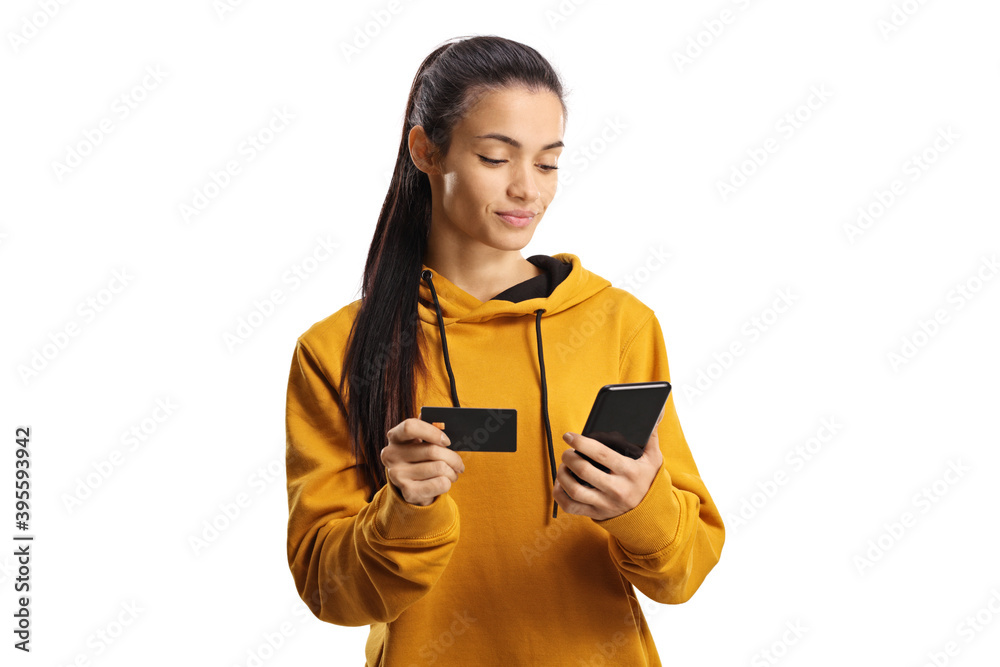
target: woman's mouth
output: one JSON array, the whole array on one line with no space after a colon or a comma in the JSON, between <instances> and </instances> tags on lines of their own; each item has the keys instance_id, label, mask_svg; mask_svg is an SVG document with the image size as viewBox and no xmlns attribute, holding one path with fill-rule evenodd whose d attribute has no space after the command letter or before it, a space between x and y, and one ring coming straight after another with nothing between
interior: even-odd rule
<instances>
[{"instance_id":1,"label":"woman's mouth","mask_svg":"<svg viewBox=\"0 0 1000 667\"><path fill-rule=\"evenodd\" d=\"M509 224L516 227L523 227L527 225L532 221L534 217L533 215L525 216L521 216L509 214L497 213L498 217L499 217Z\"/></svg>"}]
</instances>

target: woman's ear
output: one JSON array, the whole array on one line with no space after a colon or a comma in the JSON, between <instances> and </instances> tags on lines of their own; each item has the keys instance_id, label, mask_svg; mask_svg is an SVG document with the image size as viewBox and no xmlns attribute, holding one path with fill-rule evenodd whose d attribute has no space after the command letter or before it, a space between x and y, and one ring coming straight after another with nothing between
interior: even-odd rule
<instances>
[{"instance_id":1,"label":"woman's ear","mask_svg":"<svg viewBox=\"0 0 1000 667\"><path fill-rule=\"evenodd\" d=\"M428 174L435 173L440 173L434 163L432 146L425 132L423 127L419 125L412 127L408 135L408 145L411 159L417 168L421 171Z\"/></svg>"}]
</instances>

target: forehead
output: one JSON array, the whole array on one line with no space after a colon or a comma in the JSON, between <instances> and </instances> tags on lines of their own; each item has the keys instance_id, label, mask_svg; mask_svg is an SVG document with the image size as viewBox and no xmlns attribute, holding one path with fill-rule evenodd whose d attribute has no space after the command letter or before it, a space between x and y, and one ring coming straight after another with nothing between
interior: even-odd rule
<instances>
[{"instance_id":1,"label":"forehead","mask_svg":"<svg viewBox=\"0 0 1000 667\"><path fill-rule=\"evenodd\" d=\"M475 104L461 121L454 128L457 137L469 142L481 142L500 143L493 139L475 139L477 135L493 133L503 134L520 142L526 149L537 148L562 138L564 121L562 106L558 97L547 89L532 92L520 87L486 92Z\"/></svg>"}]
</instances>

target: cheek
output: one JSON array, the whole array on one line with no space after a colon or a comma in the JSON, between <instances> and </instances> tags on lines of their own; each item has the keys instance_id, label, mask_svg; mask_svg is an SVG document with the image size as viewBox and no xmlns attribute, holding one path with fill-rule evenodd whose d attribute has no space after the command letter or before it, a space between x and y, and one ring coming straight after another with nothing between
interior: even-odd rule
<instances>
[{"instance_id":1,"label":"cheek","mask_svg":"<svg viewBox=\"0 0 1000 667\"><path fill-rule=\"evenodd\" d=\"M450 173L443 176L442 182L443 186L442 195L446 201L455 197L455 194L459 187L460 181L454 173Z\"/></svg>"},{"instance_id":2,"label":"cheek","mask_svg":"<svg viewBox=\"0 0 1000 667\"><path fill-rule=\"evenodd\" d=\"M465 217L465 211L468 205L466 200L468 187L464 180L454 173L446 175L443 181L443 186L441 194L442 199L441 203L445 211L457 219Z\"/></svg>"},{"instance_id":3,"label":"cheek","mask_svg":"<svg viewBox=\"0 0 1000 667\"><path fill-rule=\"evenodd\" d=\"M539 185L539 189L542 200L547 204L553 199L557 189L558 182L556 176L550 176L546 175L546 178L540 180Z\"/></svg>"},{"instance_id":4,"label":"cheek","mask_svg":"<svg viewBox=\"0 0 1000 667\"><path fill-rule=\"evenodd\" d=\"M479 209L490 203L495 199L493 195L497 186L495 182L497 178L490 174L476 173L472 175L467 174L461 177L453 177L445 180L445 191L444 195L452 207L467 209Z\"/></svg>"}]
</instances>

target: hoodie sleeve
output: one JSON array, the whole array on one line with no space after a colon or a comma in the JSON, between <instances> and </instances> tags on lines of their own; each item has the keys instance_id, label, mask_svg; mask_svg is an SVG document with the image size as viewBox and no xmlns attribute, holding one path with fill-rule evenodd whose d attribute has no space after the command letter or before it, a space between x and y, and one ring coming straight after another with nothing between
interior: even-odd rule
<instances>
[{"instance_id":1,"label":"hoodie sleeve","mask_svg":"<svg viewBox=\"0 0 1000 667\"><path fill-rule=\"evenodd\" d=\"M637 588L651 599L661 603L678 604L689 600L719 560L724 541L724 526L721 515L701 478L680 426L674 403L675 388L671 389L657 430L663 461L647 493L637 506L619 516L595 522L609 532L609 552L620 572ZM620 382L670 381L668 363L661 326L652 312L626 345L621 359Z\"/></svg>"},{"instance_id":2,"label":"hoodie sleeve","mask_svg":"<svg viewBox=\"0 0 1000 667\"><path fill-rule=\"evenodd\" d=\"M287 559L299 595L318 619L346 627L392 621L433 587L448 564L459 537L459 513L455 501L445 492L425 507L406 502L391 481L380 489L368 504L366 487L360 480L351 449L344 407L335 387L301 336L292 357L286 401L286 468L289 511L287 530Z\"/></svg>"}]
</instances>

